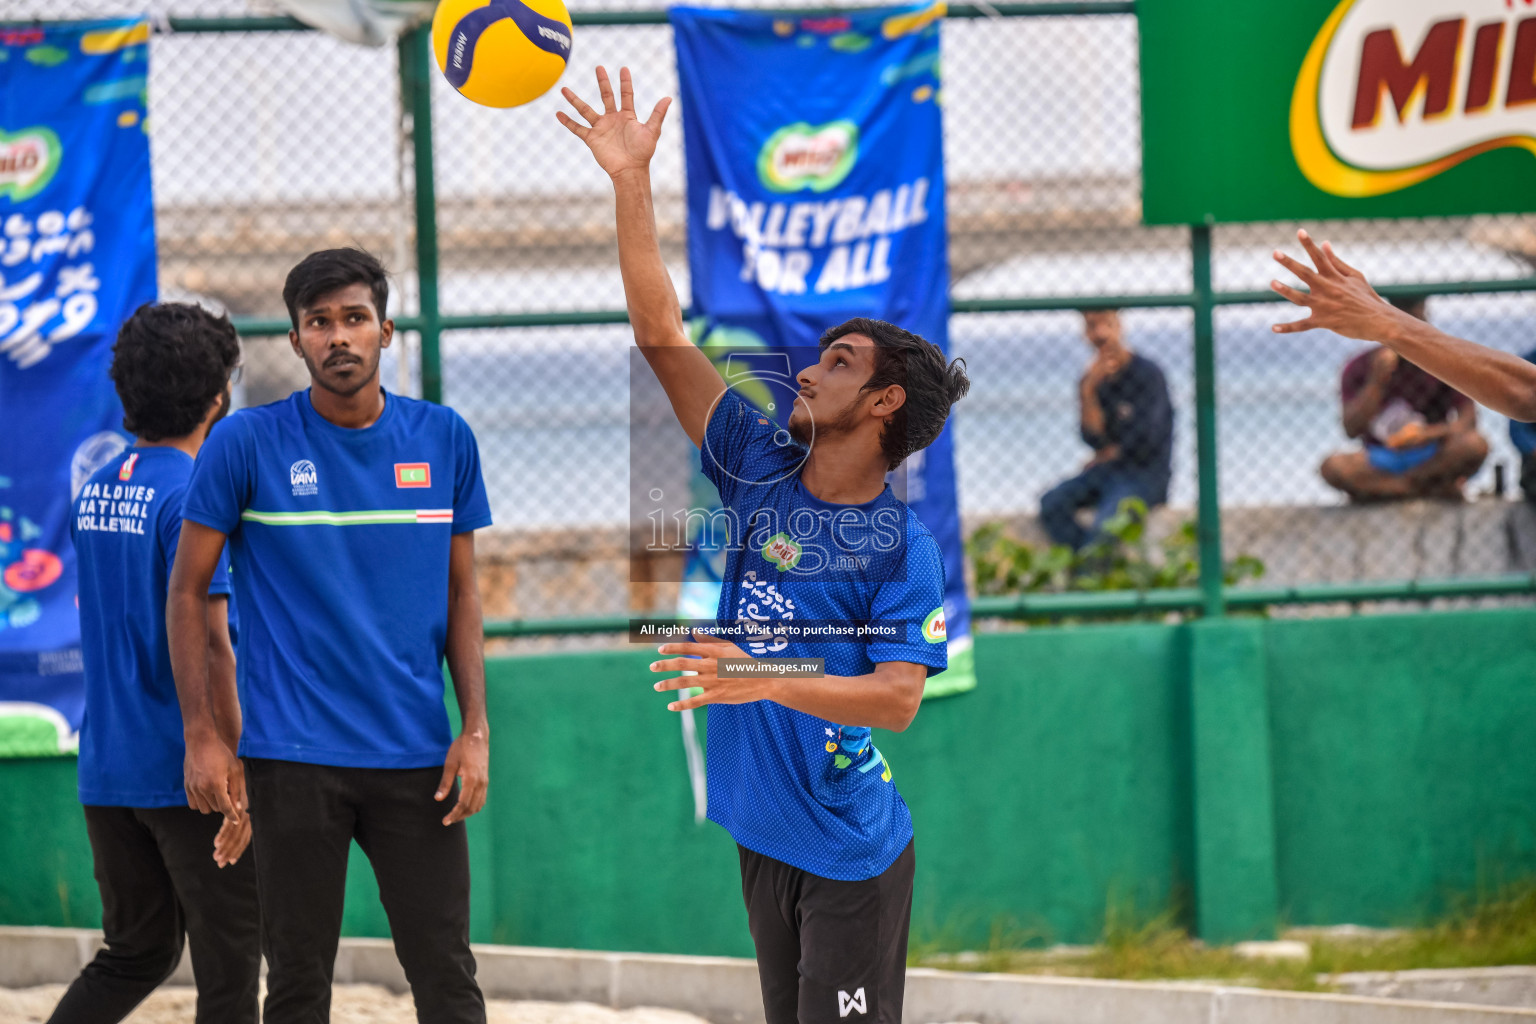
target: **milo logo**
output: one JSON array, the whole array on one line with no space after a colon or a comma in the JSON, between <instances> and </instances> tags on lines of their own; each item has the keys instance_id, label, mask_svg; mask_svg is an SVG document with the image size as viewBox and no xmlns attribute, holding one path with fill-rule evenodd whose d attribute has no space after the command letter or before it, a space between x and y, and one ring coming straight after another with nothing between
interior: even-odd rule
<instances>
[{"instance_id":1,"label":"milo logo","mask_svg":"<svg viewBox=\"0 0 1536 1024\"><path fill-rule=\"evenodd\" d=\"M941 643L947 641L947 626L943 608L940 606L932 611L925 619L922 628L922 632L925 640L930 643Z\"/></svg>"},{"instance_id":2,"label":"milo logo","mask_svg":"<svg viewBox=\"0 0 1536 1024\"><path fill-rule=\"evenodd\" d=\"M776 192L792 192L804 190L823 192L840 184L851 170L858 154L858 126L852 121L841 120L818 126L798 122L775 131L763 144L758 157L759 178L767 188Z\"/></svg>"},{"instance_id":3,"label":"milo logo","mask_svg":"<svg viewBox=\"0 0 1536 1024\"><path fill-rule=\"evenodd\" d=\"M0 130L0 196L8 196L13 201L25 200L37 194L52 180L61 162L62 148L57 135L50 128L37 126L10 133Z\"/></svg>"},{"instance_id":4,"label":"milo logo","mask_svg":"<svg viewBox=\"0 0 1536 1024\"><path fill-rule=\"evenodd\" d=\"M1424 181L1488 150L1509 147L1536 151L1536 14L1525 0L1341 0L1318 32L1302 65L1291 97L1290 124L1291 146L1301 172L1319 189L1341 197L1365 197L1390 193Z\"/></svg>"},{"instance_id":5,"label":"milo logo","mask_svg":"<svg viewBox=\"0 0 1536 1024\"><path fill-rule=\"evenodd\" d=\"M781 573L796 566L802 555L802 546L786 533L781 532L769 538L761 550L764 559L774 564Z\"/></svg>"}]
</instances>

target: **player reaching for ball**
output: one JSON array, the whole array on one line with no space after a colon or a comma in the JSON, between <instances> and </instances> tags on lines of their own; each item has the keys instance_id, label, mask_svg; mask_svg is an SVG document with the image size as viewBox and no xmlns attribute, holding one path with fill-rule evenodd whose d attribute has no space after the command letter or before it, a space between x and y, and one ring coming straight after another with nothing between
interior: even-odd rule
<instances>
[{"instance_id":1,"label":"player reaching for ball","mask_svg":"<svg viewBox=\"0 0 1536 1024\"><path fill-rule=\"evenodd\" d=\"M727 829L738 844L743 887L768 1022L900 1021L915 859L911 817L871 736L871 727L904 730L917 713L927 676L946 668L942 601L945 578L938 544L886 484L886 474L939 436L951 406L969 388L962 364L947 362L940 348L892 324L860 318L828 329L796 379L799 389L785 434L725 386L710 359L690 342L657 239L648 169L670 100L663 99L645 123L636 118L630 72L622 69L617 103L605 70L597 69L602 112L563 90L585 123L559 113L560 122L585 142L614 185L620 265L634 337L660 381L734 524L716 623L722 630L750 617L779 623L772 643L734 643L701 634L693 643L665 643L652 671L698 673L657 682L657 690L703 689L667 705L672 711L708 705L708 815ZM770 651L787 658L822 658L826 675L781 679L744 660ZM781 630L814 622L842 628L863 622L892 632L819 643Z\"/></svg>"},{"instance_id":2,"label":"player reaching for ball","mask_svg":"<svg viewBox=\"0 0 1536 1024\"><path fill-rule=\"evenodd\" d=\"M486 1012L469 943L469 863L464 821L485 803L488 757L480 603L475 577L473 531L491 523L475 439L465 421L447 407L386 393L379 384L380 353L392 339L386 272L372 256L351 248L312 253L290 271L282 294L293 324L289 341L310 372L311 386L279 402L236 412L210 434L191 477L170 589L170 638L177 685L195 693L207 691L206 590L218 556L228 537L241 624L240 692L246 720L239 751L245 762L268 979L265 1024L312 1024L328 1018L351 844L354 838L372 865L395 945L421 1021L483 1024ZM185 708L187 796L207 807L228 807L239 762L215 739L205 703ZM452 738L440 669L446 657L462 717L461 733Z\"/></svg>"},{"instance_id":3,"label":"player reaching for ball","mask_svg":"<svg viewBox=\"0 0 1536 1024\"><path fill-rule=\"evenodd\" d=\"M1296 305L1309 309L1308 318L1272 326L1275 333L1292 333L1321 328L1358 340L1377 342L1482 405L1520 422L1536 422L1536 366L1519 356L1457 338L1384 301L1361 272L1345 263L1325 240L1320 247L1304 229L1297 236L1312 262L1312 268L1276 249L1274 259L1297 276L1310 289L1305 293L1277 280L1270 283L1273 290Z\"/></svg>"},{"instance_id":4,"label":"player reaching for ball","mask_svg":"<svg viewBox=\"0 0 1536 1024\"><path fill-rule=\"evenodd\" d=\"M229 407L229 380L239 358L238 338L230 321L193 305L169 303L141 306L119 329L110 372L136 443L89 478L75 500L71 528L79 563L79 607L86 696L78 763L79 787L102 905L106 945L68 989L49 1020L54 1024L107 1024L123 1019L176 969L188 935L197 987L197 1024L256 1024L260 955L256 878L251 857L243 855L250 838L250 819L236 808L220 819L190 807L182 775L186 749L178 703L203 702L174 679L165 626L168 579L181 535L184 496L203 438ZM234 692L235 661L229 635L227 562L220 544L201 586L207 674L215 686L209 740L231 757L241 732L241 711ZM233 780L236 802L244 802L239 774Z\"/></svg>"}]
</instances>

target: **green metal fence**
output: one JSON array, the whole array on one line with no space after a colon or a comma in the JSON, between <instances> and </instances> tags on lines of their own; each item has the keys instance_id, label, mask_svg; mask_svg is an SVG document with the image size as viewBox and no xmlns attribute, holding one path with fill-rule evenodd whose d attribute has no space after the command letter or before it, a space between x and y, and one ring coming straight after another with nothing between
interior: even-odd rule
<instances>
[{"instance_id":1,"label":"green metal fence","mask_svg":"<svg viewBox=\"0 0 1536 1024\"><path fill-rule=\"evenodd\" d=\"M1223 580L1224 561L1265 540L1264 517L1252 515L1253 526L1238 524L1238 506L1273 509L1295 521L1310 514L1307 497L1318 487L1309 460L1323 440L1314 409L1307 416L1312 449L1275 455L1276 440L1298 424L1277 419L1228 442L1224 430L1245 411L1241 393L1221 385L1220 372L1229 360L1261 382L1264 354L1240 339L1287 312L1274 305L1250 252L1286 244L1294 225L1196 226L1189 229L1140 229L1126 212L1138 197L1134 168L1140 120L1123 102L1134 97L1134 2L955 4L948 11L965 57L983 56L1000 89L1023 81L1033 95L1000 102L1003 118L989 123L981 108L986 82L976 83L978 71L946 63L946 77L963 78L960 98L946 97L953 164L987 163L989 148L1029 152L1037 165L1057 169L1035 174L1010 171L1006 159L991 179L978 172L951 189L952 238L960 232L970 184L982 212L971 245L979 255L958 262L982 268L955 286L954 350L981 364L973 407L997 368L1033 360L1067 382L1075 372L1058 336L1072 330L1064 314L1103 307L1125 309L1133 341L1154 335L1177 339L1162 350L1176 404L1187 415L1176 451L1176 505L1196 521L1197 577L1180 585L1100 592L1032 592L978 596L975 611L984 618L1203 613L1281 606L1511 597L1536 593L1536 562L1521 564L1513 555L1448 560L1454 572L1378 572L1331 579L1331 564L1299 565L1234 587ZM523 131L527 121L480 119L439 80L425 27L402 37L393 55L320 41L269 48L265 38L316 39L299 21L246 9L244 0L167 0L157 6L157 67L180 63L213 69L215 57L192 53L188 41L215 37L248 43L241 62L267 62L266 75L307 75L315 80L308 97L356 83L334 69L348 63L367 64L371 82L390 72L398 79L401 200L393 230L407 260L397 326L415 341L406 365L395 366L422 397L462 407L466 377L494 376L509 393L524 384L519 333L549 340L538 344L596 352L614 346L627 317L613 300L612 280L590 290L599 302L573 284L556 302L525 301L502 279L533 280L539 268L518 261L517 242L531 231L580 233L576 214L548 225L514 219L503 243L513 254L488 257L486 266L465 270L477 220L491 219L515 203L503 184L463 185L465 155L528 170L524 185L548 189L562 176L549 154L524 150L499 134ZM1436 296L1486 297L1469 315L1487 330L1483 339L1514 350L1536 342L1536 219L1514 217L1410 223L1350 222L1333 226L1336 241L1356 240L1368 250L1361 260L1388 296L1432 292ZM971 437L976 478L1012 472L1028 458L1050 466L1015 476L978 501L971 525L995 512L1027 517L1049 471L1059 474L1076 459L1071 439L1035 444L1001 430ZM487 636L576 635L621 630L626 608L666 605L665 594L543 608L539 600L512 601L499 613L493 601ZM1025 80L1021 47L1048 47L1057 63L1041 73L1061 78L1064 70L1098 62L1123 92L1097 102L1093 123L1079 135L1067 133L1047 112L1050 81ZM573 8L579 50L641 49L658 68L670 60L664 9ZM310 232L308 224L283 236L347 239L351 230L386 237L393 214L389 198L347 214L350 186L332 183L316 191ZM320 123L313 136L294 140L294 160L361 159L375 152L384 132L358 118ZM1047 263L1064 252L1088 265L1141 246L1148 258L1122 275L1138 287L1102 285L1105 274L1084 272L1082 287L1029 262L1031 239L1039 239ZM192 241L162 248L162 275L197 294L197 259L233 253L216 230L193 224ZM247 339L248 363L261 351L275 355L285 346L257 341L287 333L274 298L228 303ZM1450 529L1459 544L1501 544L1516 502L1480 502ZM21 16L99 16L132 12L113 0L45 2ZM1312 343L1334 348L1273 350L1301 364L1345 358L1350 349L1336 338ZM1098 178L1079 169L1093 164L1077 149L1100 147L1132 156L1100 162L1132 172ZM1050 189L1076 189L1077 215L1067 227L1051 216ZM513 429L481 441L489 466L523 442ZM444 259L452 255L462 275L481 274L483 283L446 296ZM1012 334L1017 337L987 357L967 339ZM241 253L294 261L303 251L274 251L253 243ZM1308 372L1308 401L1320 409L1322 374ZM260 219L262 210L235 210L225 219L246 232L241 222ZM584 585L594 593L623 583L597 573ZM1069 395L1041 415L1072 418ZM1007 234L1009 242L988 252L988 232ZM1495 571L1461 572L1456 565L1491 565ZM356 151L327 152L332 137ZM1497 295L1515 295L1514 305L1489 305ZM434 123L453 122L434 144ZM445 168L456 177L446 194L441 186ZM157 136L168 130L153 105ZM1360 517L1348 530L1377 528ZM172 223L180 208L167 208L162 219ZM1079 199L1097 188L1107 199ZM1016 395L986 399L1006 406ZM247 76L263 89L260 70Z\"/></svg>"}]
</instances>

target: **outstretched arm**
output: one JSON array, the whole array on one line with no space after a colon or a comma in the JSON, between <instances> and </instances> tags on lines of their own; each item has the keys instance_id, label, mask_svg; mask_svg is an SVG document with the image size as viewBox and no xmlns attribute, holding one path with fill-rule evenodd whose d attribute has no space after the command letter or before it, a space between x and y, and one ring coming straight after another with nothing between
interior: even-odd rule
<instances>
[{"instance_id":1,"label":"outstretched arm","mask_svg":"<svg viewBox=\"0 0 1536 1024\"><path fill-rule=\"evenodd\" d=\"M667 643L657 647L660 654L674 656L650 663L651 672L689 672L653 684L658 691L700 688L704 692L669 703L668 710L682 711L710 704L736 704L767 700L832 722L904 731L916 716L922 699L928 668L920 664L893 661L877 663L872 673L853 677L780 678L768 673L752 676L722 672L719 662L722 658L750 666L753 659L736 644L695 631L695 641Z\"/></svg>"},{"instance_id":2,"label":"outstretched arm","mask_svg":"<svg viewBox=\"0 0 1536 1024\"><path fill-rule=\"evenodd\" d=\"M663 261L657 236L649 168L671 97L661 99L645 123L636 117L630 71L620 69L620 100L617 106L606 70L598 66L596 74L604 109L600 114L567 87L561 91L587 124L558 111L558 120L586 143L601 167L611 176L615 192L619 258L629 316L636 340L664 388L681 425L696 447L700 445L714 404L724 390L724 384L708 357L689 341L674 287Z\"/></svg>"},{"instance_id":3,"label":"outstretched arm","mask_svg":"<svg viewBox=\"0 0 1536 1024\"><path fill-rule=\"evenodd\" d=\"M1307 293L1272 280L1272 289L1296 305L1306 307L1311 315L1302 320L1272 326L1277 333L1293 333L1321 327L1352 338L1380 343L1481 404L1521 422L1536 421L1536 366L1520 357L1450 335L1384 302L1359 271L1343 262L1326 241L1319 247L1304 230L1297 237L1314 263L1315 270L1277 250L1274 258L1309 286Z\"/></svg>"}]
</instances>

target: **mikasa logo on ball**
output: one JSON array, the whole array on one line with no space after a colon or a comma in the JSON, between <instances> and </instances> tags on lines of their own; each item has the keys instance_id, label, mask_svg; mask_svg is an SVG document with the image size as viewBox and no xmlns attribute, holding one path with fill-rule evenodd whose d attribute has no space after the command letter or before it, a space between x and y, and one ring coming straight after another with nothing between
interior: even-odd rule
<instances>
[{"instance_id":1,"label":"mikasa logo on ball","mask_svg":"<svg viewBox=\"0 0 1536 1024\"><path fill-rule=\"evenodd\" d=\"M433 45L436 59L448 82L465 97L487 106L503 108L524 104L546 92L564 70L572 45L570 16L561 0L439 0L433 19Z\"/></svg>"},{"instance_id":2,"label":"mikasa logo on ball","mask_svg":"<svg viewBox=\"0 0 1536 1024\"><path fill-rule=\"evenodd\" d=\"M317 471L312 461L306 459L294 462L290 468L290 480L293 496L305 496L317 494Z\"/></svg>"}]
</instances>

